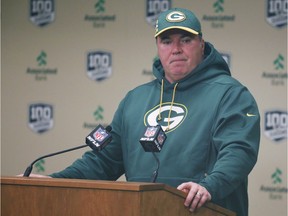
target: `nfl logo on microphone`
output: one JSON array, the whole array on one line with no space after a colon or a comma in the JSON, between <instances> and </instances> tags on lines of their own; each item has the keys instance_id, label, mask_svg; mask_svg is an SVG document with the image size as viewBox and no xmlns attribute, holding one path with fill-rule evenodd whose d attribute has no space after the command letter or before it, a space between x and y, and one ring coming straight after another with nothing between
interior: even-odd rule
<instances>
[{"instance_id":1,"label":"nfl logo on microphone","mask_svg":"<svg viewBox=\"0 0 288 216\"><path fill-rule=\"evenodd\" d=\"M162 129L160 125L156 125L158 126L150 126L145 128L145 131L143 137L141 137L140 142L142 146L146 152L159 152L161 151L163 146L166 139L166 135L164 131Z\"/></svg>"},{"instance_id":2,"label":"nfl logo on microphone","mask_svg":"<svg viewBox=\"0 0 288 216\"><path fill-rule=\"evenodd\" d=\"M96 131L93 135L94 139L98 141L98 142L102 142L107 135L103 129L99 128L100 129Z\"/></svg>"},{"instance_id":3,"label":"nfl logo on microphone","mask_svg":"<svg viewBox=\"0 0 288 216\"><path fill-rule=\"evenodd\" d=\"M86 144L92 148L93 150L100 151L112 140L112 136L102 125L98 125L86 138Z\"/></svg>"}]
</instances>

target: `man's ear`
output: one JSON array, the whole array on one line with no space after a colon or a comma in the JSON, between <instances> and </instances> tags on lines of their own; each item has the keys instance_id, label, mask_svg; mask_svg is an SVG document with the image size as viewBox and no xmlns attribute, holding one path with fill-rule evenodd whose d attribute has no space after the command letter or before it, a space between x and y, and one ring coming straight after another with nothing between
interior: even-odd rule
<instances>
[{"instance_id":1,"label":"man's ear","mask_svg":"<svg viewBox=\"0 0 288 216\"><path fill-rule=\"evenodd\" d=\"M200 46L202 50L202 54L204 55L205 45L205 41L202 39L201 38Z\"/></svg>"},{"instance_id":2,"label":"man's ear","mask_svg":"<svg viewBox=\"0 0 288 216\"><path fill-rule=\"evenodd\" d=\"M205 43L206 42L202 39L201 38L200 47L204 49Z\"/></svg>"}]
</instances>

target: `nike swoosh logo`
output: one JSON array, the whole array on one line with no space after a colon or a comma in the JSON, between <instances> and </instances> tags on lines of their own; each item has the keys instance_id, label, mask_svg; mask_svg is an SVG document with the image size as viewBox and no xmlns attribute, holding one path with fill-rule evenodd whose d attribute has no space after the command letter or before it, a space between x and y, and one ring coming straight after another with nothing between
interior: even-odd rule
<instances>
[{"instance_id":1,"label":"nike swoosh logo","mask_svg":"<svg viewBox=\"0 0 288 216\"><path fill-rule=\"evenodd\" d=\"M247 118L248 117L251 117L256 116L256 115L248 113L246 113Z\"/></svg>"}]
</instances>

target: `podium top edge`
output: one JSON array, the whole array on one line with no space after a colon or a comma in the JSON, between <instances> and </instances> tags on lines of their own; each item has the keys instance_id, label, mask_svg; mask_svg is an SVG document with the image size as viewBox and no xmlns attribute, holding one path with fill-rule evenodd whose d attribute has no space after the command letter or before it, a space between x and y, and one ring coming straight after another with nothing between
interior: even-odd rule
<instances>
[{"instance_id":1,"label":"podium top edge","mask_svg":"<svg viewBox=\"0 0 288 216\"><path fill-rule=\"evenodd\" d=\"M159 190L163 190L165 188L165 184L161 183L137 182L114 181L94 180L74 179L52 178L46 178L24 177L13 177L7 176L9 177L1 176L1 185L12 185L35 186L58 187L64 187L87 188L103 189L118 190L141 191Z\"/></svg>"}]
</instances>

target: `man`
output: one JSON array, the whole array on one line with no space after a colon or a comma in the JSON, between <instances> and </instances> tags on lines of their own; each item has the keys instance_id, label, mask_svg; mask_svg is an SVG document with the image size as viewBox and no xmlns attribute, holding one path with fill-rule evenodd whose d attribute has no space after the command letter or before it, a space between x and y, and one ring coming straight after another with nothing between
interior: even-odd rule
<instances>
[{"instance_id":1,"label":"man","mask_svg":"<svg viewBox=\"0 0 288 216\"><path fill-rule=\"evenodd\" d=\"M191 212L200 207L206 202L211 201L235 212L240 216L248 215L248 206L247 183L248 175L256 163L258 153L260 132L260 117L256 103L248 89L231 77L228 66L221 56L211 44L203 40L200 23L194 14L187 9L175 8L162 13L158 18L155 35L159 59L154 62L153 69L155 80L137 87L128 93L119 105L111 124L113 141L100 152L89 151L63 171L49 175L55 178L75 178L116 180L125 173L127 181L149 181L156 164L151 153L145 153L139 141L146 126L154 126L159 124L166 133L167 138L162 150L158 155L160 166L157 181L173 186L187 193L187 197L184 203Z\"/></svg>"}]
</instances>

